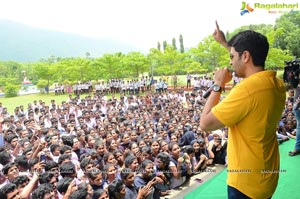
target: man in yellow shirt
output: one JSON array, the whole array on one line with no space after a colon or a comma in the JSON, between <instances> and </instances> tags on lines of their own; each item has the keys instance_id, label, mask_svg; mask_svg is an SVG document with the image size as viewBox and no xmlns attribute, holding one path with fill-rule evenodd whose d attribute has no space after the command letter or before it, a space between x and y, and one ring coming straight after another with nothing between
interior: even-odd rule
<instances>
[{"instance_id":1,"label":"man in yellow shirt","mask_svg":"<svg viewBox=\"0 0 300 199\"><path fill-rule=\"evenodd\" d=\"M226 67L215 72L214 84L211 88L211 93L205 105L200 122L201 129L207 131L219 129L225 126L229 126L227 155L228 161L228 198L232 199L255 198L260 198L262 199L271 198L277 186L279 175L279 155L278 144L276 136L276 127L281 117L285 102L285 88L283 82L277 78L275 72L265 70L265 60L268 53L269 45L266 37L259 33L249 30L240 32L236 35L227 43L224 35L216 22L216 29L213 35L215 40L227 48L230 53L230 62L236 75L244 79L232 89L228 96L220 102L221 93L226 83L230 81L232 77L231 73Z\"/></svg>"}]
</instances>

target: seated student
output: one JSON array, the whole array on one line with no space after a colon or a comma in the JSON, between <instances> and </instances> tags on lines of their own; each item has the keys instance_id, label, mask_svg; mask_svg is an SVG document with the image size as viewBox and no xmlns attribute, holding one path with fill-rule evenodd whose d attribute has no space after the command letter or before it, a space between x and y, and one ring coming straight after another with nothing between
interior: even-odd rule
<instances>
[{"instance_id":1,"label":"seated student","mask_svg":"<svg viewBox=\"0 0 300 199\"><path fill-rule=\"evenodd\" d=\"M19 190L18 190L16 185L11 183L9 183L5 185L1 188L0 189L0 198L3 199L12 199L21 197L19 195Z\"/></svg>"},{"instance_id":2,"label":"seated student","mask_svg":"<svg viewBox=\"0 0 300 199\"><path fill-rule=\"evenodd\" d=\"M164 152L160 152L157 156L156 159L156 163L155 168L156 176L160 177L163 181L163 183L157 183L157 185L156 186L159 191L161 196L167 195L169 193L171 180L171 174L169 166L170 162L170 158L169 155Z\"/></svg>"},{"instance_id":3,"label":"seated student","mask_svg":"<svg viewBox=\"0 0 300 199\"><path fill-rule=\"evenodd\" d=\"M91 198L93 196L93 192L94 192L92 187L89 183L84 182L80 183L77 187L78 187L78 191L81 191L82 190L86 192L87 194L86 193L86 198L84 199L89 198ZM79 199L75 197L73 197L76 199ZM70 197L71 199L71 196Z\"/></svg>"},{"instance_id":4,"label":"seated student","mask_svg":"<svg viewBox=\"0 0 300 199\"><path fill-rule=\"evenodd\" d=\"M52 189L54 193L54 196L57 197L58 197L57 184L58 179L56 178L54 173L46 172L39 175L39 183L40 185L45 184L50 184L52 185Z\"/></svg>"},{"instance_id":5,"label":"seated student","mask_svg":"<svg viewBox=\"0 0 300 199\"><path fill-rule=\"evenodd\" d=\"M191 170L189 157L185 154L186 155L181 154L180 151L181 150L178 144L173 142L169 144L170 158L170 162L169 167L171 171L171 175L172 173L170 188L172 189L176 188L180 186L187 180L187 176L191 175L192 171Z\"/></svg>"},{"instance_id":6,"label":"seated student","mask_svg":"<svg viewBox=\"0 0 300 199\"><path fill-rule=\"evenodd\" d=\"M204 141L201 139L199 140L193 140L191 143L192 148L193 146L195 156L191 159L191 162L193 167L193 171L197 172L205 169L207 165L209 157L204 153L203 154L203 150L205 146L205 145Z\"/></svg>"},{"instance_id":7,"label":"seated student","mask_svg":"<svg viewBox=\"0 0 300 199\"><path fill-rule=\"evenodd\" d=\"M40 185L37 189L35 189L32 193L32 199L50 198L54 198L55 194L54 196L54 191L52 189L52 185L48 183Z\"/></svg>"},{"instance_id":8,"label":"seated student","mask_svg":"<svg viewBox=\"0 0 300 199\"><path fill-rule=\"evenodd\" d=\"M124 166L124 157L122 152L118 149L117 149L113 151L113 156L114 154L116 161L117 159L117 167L119 168L123 168Z\"/></svg>"},{"instance_id":9,"label":"seated student","mask_svg":"<svg viewBox=\"0 0 300 199\"><path fill-rule=\"evenodd\" d=\"M92 198L93 199L108 199L108 194L106 190L102 189L98 189L97 191L94 191Z\"/></svg>"},{"instance_id":10,"label":"seated student","mask_svg":"<svg viewBox=\"0 0 300 199\"><path fill-rule=\"evenodd\" d=\"M94 168L90 170L89 171L87 174L89 182L89 183L94 191L101 189L103 189L104 182L102 172L101 170Z\"/></svg>"},{"instance_id":11,"label":"seated student","mask_svg":"<svg viewBox=\"0 0 300 199\"><path fill-rule=\"evenodd\" d=\"M89 198L88 196L88 192L84 189L79 189L81 190L77 190L71 193L68 199L84 199Z\"/></svg>"},{"instance_id":12,"label":"seated student","mask_svg":"<svg viewBox=\"0 0 300 199\"><path fill-rule=\"evenodd\" d=\"M138 190L135 186L134 183L134 174L135 174L132 170L128 168L124 168L121 172L121 179L125 186L125 189L126 193L124 199L141 199L146 197L150 192L151 191L149 185L148 187L146 186L143 188Z\"/></svg>"},{"instance_id":13,"label":"seated student","mask_svg":"<svg viewBox=\"0 0 300 199\"><path fill-rule=\"evenodd\" d=\"M69 177L75 179L77 176L75 165L71 162L66 162L62 164L59 169L60 169L60 174L62 178L67 177Z\"/></svg>"},{"instance_id":14,"label":"seated student","mask_svg":"<svg viewBox=\"0 0 300 199\"><path fill-rule=\"evenodd\" d=\"M81 171L82 171L84 175L82 176L80 176L80 180L83 181L89 181L87 180L88 178L88 174L90 171L91 170L95 168L95 166L94 159L93 161L90 157L86 157L84 158L80 161L80 165Z\"/></svg>"},{"instance_id":15,"label":"seated student","mask_svg":"<svg viewBox=\"0 0 300 199\"><path fill-rule=\"evenodd\" d=\"M125 168L130 168L132 171L137 172L139 163L138 164L138 160L136 156L132 155L128 155L125 159Z\"/></svg>"},{"instance_id":16,"label":"seated student","mask_svg":"<svg viewBox=\"0 0 300 199\"><path fill-rule=\"evenodd\" d=\"M140 168L139 172L134 178L134 183L135 187L140 188L144 187L145 186L149 186L154 187L151 189L151 193L148 194L146 198L152 199L158 199L160 198L160 194L158 189L157 189L155 185L158 183L163 183L163 180L159 177L155 176L154 169L154 164L152 161L148 160L144 160L141 165Z\"/></svg>"},{"instance_id":17,"label":"seated student","mask_svg":"<svg viewBox=\"0 0 300 199\"><path fill-rule=\"evenodd\" d=\"M110 183L116 179L118 174L115 165L109 163L104 166L104 175L105 173L104 178L104 188L107 188Z\"/></svg>"},{"instance_id":18,"label":"seated student","mask_svg":"<svg viewBox=\"0 0 300 199\"><path fill-rule=\"evenodd\" d=\"M0 185L0 188L5 185L12 182L12 180L18 176L19 176L19 170L17 166L14 162L11 162L7 164L2 168L2 173L3 173L6 179L6 181Z\"/></svg>"},{"instance_id":19,"label":"seated student","mask_svg":"<svg viewBox=\"0 0 300 199\"><path fill-rule=\"evenodd\" d=\"M55 176L58 180L59 174L60 176L59 171L59 167L57 162L51 160L47 160L45 164L45 169L44 167L45 172L49 172L54 173Z\"/></svg>"},{"instance_id":20,"label":"seated student","mask_svg":"<svg viewBox=\"0 0 300 199\"><path fill-rule=\"evenodd\" d=\"M61 179L60 179L57 184L57 189L59 193L63 196L65 195L67 191L69 186L72 182L74 179L69 177L65 177Z\"/></svg>"},{"instance_id":21,"label":"seated student","mask_svg":"<svg viewBox=\"0 0 300 199\"><path fill-rule=\"evenodd\" d=\"M288 141L289 140L289 136L287 135L284 127L279 124L278 125L276 131L277 139L279 144L280 144L285 141Z\"/></svg>"},{"instance_id":22,"label":"seated student","mask_svg":"<svg viewBox=\"0 0 300 199\"><path fill-rule=\"evenodd\" d=\"M290 138L296 139L296 130L295 128L292 120L287 120L286 122L285 129L286 133L289 137Z\"/></svg>"},{"instance_id":23,"label":"seated student","mask_svg":"<svg viewBox=\"0 0 300 199\"><path fill-rule=\"evenodd\" d=\"M20 198L28 198L32 192L37 186L38 184L38 180L39 178L37 172L34 172L34 173L31 179L26 175L21 175L15 178L12 182L14 185L15 183L19 191L19 194Z\"/></svg>"},{"instance_id":24,"label":"seated student","mask_svg":"<svg viewBox=\"0 0 300 199\"><path fill-rule=\"evenodd\" d=\"M27 186L30 180L28 176L24 175L19 175L21 176L18 176L14 179L13 179L12 183L16 185L19 192L20 193L22 192L23 188Z\"/></svg>"},{"instance_id":25,"label":"seated student","mask_svg":"<svg viewBox=\"0 0 300 199\"><path fill-rule=\"evenodd\" d=\"M216 139L214 145L212 147L212 151L214 154L213 163L216 164L221 164L225 165L226 164L227 146L227 142L224 143L224 145L222 145L222 140L223 139L220 138Z\"/></svg>"},{"instance_id":26,"label":"seated student","mask_svg":"<svg viewBox=\"0 0 300 199\"><path fill-rule=\"evenodd\" d=\"M110 183L108 187L108 189L109 199L123 199L125 197L126 193L125 186L121 180L120 179L116 179Z\"/></svg>"}]
</instances>

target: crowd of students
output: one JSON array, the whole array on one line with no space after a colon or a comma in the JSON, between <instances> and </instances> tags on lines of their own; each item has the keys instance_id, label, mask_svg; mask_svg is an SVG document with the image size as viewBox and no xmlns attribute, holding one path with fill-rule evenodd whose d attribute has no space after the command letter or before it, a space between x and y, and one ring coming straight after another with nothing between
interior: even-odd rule
<instances>
[{"instance_id":1,"label":"crowd of students","mask_svg":"<svg viewBox=\"0 0 300 199\"><path fill-rule=\"evenodd\" d=\"M121 94L119 99L113 97L109 99L101 92L96 92L83 98L78 95L71 96L65 101L58 103L53 99L49 105L41 100L28 104L27 108L21 105L10 115L1 103L0 131L0 166L2 171L0 179L0 199L23 198L41 199L57 198L72 199L91 198L96 199L113 198L158 198L169 194L170 190L182 186L191 176L200 172L207 172L207 167L216 164L226 165L227 128L212 132L203 132L198 124L205 101L202 96L205 88L201 88L188 93L183 90L160 92L146 92L143 96L131 94L126 95ZM290 116L289 103L291 98L288 98L287 107L278 129L289 126L289 121L295 122ZM288 137L294 133L286 130ZM278 130L278 134L285 134Z\"/></svg>"}]
</instances>

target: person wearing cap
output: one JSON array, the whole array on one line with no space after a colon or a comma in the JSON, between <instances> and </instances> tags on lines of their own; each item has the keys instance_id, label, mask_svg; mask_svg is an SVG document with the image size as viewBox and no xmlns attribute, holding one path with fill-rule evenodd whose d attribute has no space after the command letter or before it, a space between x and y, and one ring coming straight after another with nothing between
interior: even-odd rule
<instances>
[{"instance_id":1,"label":"person wearing cap","mask_svg":"<svg viewBox=\"0 0 300 199\"><path fill-rule=\"evenodd\" d=\"M244 79L232 89L225 99L220 101L221 93L226 84L232 80L232 74L228 68L217 69L214 76L214 83L211 89L211 93L207 100L201 117L200 124L201 128L205 131L209 131L223 128L225 126L229 126L227 155L228 161L228 175L227 182L228 198L271 198L275 191L278 183L279 175L279 165L280 161L276 130L277 124L281 117L284 108L286 96L285 86L282 80L276 77L275 71L265 70L265 61L268 54L269 44L265 36L252 30L248 30L237 33L228 43L224 34L219 28L216 22L216 29L213 35L216 41L223 45L230 53L230 62L237 76Z\"/></svg>"}]
</instances>

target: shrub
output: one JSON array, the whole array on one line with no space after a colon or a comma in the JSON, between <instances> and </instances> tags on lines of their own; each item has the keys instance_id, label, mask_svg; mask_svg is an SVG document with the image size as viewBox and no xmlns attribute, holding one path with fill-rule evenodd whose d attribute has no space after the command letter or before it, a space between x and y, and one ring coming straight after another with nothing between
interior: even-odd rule
<instances>
[{"instance_id":1,"label":"shrub","mask_svg":"<svg viewBox=\"0 0 300 199\"><path fill-rule=\"evenodd\" d=\"M20 88L20 86L11 84L7 83L9 84L6 84L5 89L4 87L5 97L14 97L18 95L18 92Z\"/></svg>"}]
</instances>

